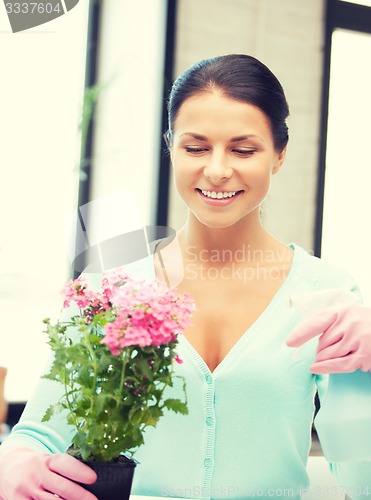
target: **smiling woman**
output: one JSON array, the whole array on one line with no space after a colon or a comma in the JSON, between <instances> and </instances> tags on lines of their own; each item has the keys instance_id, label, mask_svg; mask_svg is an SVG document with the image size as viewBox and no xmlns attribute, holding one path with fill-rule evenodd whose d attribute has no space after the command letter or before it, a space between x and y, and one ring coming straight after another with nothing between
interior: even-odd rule
<instances>
[{"instance_id":1,"label":"smiling woman","mask_svg":"<svg viewBox=\"0 0 371 500\"><path fill-rule=\"evenodd\" d=\"M256 209L257 221L259 217L259 207L268 192L271 175L278 171L284 160L288 138L286 119L290 111L281 85L268 68L254 58L244 55L231 55L197 63L181 75L174 84L169 101L169 128L166 137L174 167L174 177L177 190L187 205L191 200L199 206L194 215L202 218L203 203L210 207L229 207L230 211L225 214L218 213L218 226L228 223L229 212L233 209L237 218L241 218L245 210Z\"/></svg>"},{"instance_id":2,"label":"smiling woman","mask_svg":"<svg viewBox=\"0 0 371 500\"><path fill-rule=\"evenodd\" d=\"M174 124L174 129L171 134L172 140L170 152L174 170L174 177L177 190L195 217L202 221L206 217L213 217L218 227L232 225L249 213L248 222L250 226L253 218L259 224L259 208L268 193L271 175L279 171L284 159L285 149L277 151L269 120L265 114L255 105L233 99L220 89L215 87L214 91L201 92L187 99L183 104ZM213 212L206 210L206 206L230 208L228 210Z\"/></svg>"},{"instance_id":3,"label":"smiling woman","mask_svg":"<svg viewBox=\"0 0 371 500\"><path fill-rule=\"evenodd\" d=\"M286 122L288 107L281 84L264 64L250 56L238 54L207 59L195 64L175 81L169 100L169 129L166 135L177 189L187 208L188 219L172 240L160 240L148 262L147 274L159 282L176 283L177 292L187 292L198 306L179 343L179 356L184 361L173 369L178 378L166 391L167 398L178 398L186 381L188 415L165 413L156 428L146 429L145 442L135 455L140 463L133 484L133 494L163 496L165 492L174 495L205 499L238 498L255 495L264 498L288 496L297 500L307 491L309 484L307 465L314 414L314 397L317 390L323 405L318 415L331 415L320 431L326 443L336 442L337 452L327 457L336 480L350 492L363 491L357 499L366 498L371 484L371 431L366 424L364 434L352 434L352 456L338 437L350 435L351 426L331 403L329 377L334 362L339 372L371 371L369 357L371 310L361 305L340 308L335 299L329 314L321 309L320 319L315 315L318 293L337 290L359 300L359 291L353 279L344 271L308 254L296 244L288 245L278 240L265 229L260 217L260 207L269 190L271 178L283 167L288 139ZM64 419L40 422L45 410L57 397L50 381L42 380L36 395L28 404L21 420L3 446L0 455L0 496L31 483L38 469L50 493L61 491L61 485L69 490L74 476L65 468L56 476L48 465L55 463L49 454L64 454L71 442L71 431ZM290 297L304 294L314 317L300 333L301 316L290 304ZM354 407L355 422L368 422L364 406ZM64 498L93 500L92 496L80 497L76 494ZM315 337L323 332L318 353ZM20 467L24 473L21 486L17 478ZM337 433L326 431L332 424Z\"/></svg>"}]
</instances>

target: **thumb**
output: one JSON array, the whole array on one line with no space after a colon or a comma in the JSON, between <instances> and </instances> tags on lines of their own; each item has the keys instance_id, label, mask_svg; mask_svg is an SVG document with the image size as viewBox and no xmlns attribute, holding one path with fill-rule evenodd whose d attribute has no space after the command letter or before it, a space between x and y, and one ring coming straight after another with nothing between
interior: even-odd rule
<instances>
[{"instance_id":1,"label":"thumb","mask_svg":"<svg viewBox=\"0 0 371 500\"><path fill-rule=\"evenodd\" d=\"M327 309L323 311L302 321L291 333L287 338L285 343L290 347L297 347L303 344L312 338L323 333L325 331L331 326L336 319L336 311Z\"/></svg>"}]
</instances>

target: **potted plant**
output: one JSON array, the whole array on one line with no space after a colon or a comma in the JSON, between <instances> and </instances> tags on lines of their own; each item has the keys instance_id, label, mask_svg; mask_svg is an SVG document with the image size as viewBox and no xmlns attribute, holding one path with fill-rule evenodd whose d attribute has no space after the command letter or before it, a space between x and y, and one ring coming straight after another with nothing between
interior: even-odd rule
<instances>
[{"instance_id":1,"label":"potted plant","mask_svg":"<svg viewBox=\"0 0 371 500\"><path fill-rule=\"evenodd\" d=\"M184 400L165 398L165 389L173 384L174 362L182 362L176 353L177 337L189 323L194 304L187 294L177 294L173 289L160 287L154 282L138 281L119 269L112 272L104 273L99 286L84 276L69 281L64 288L64 305L69 316L51 325L50 319L45 319L48 342L55 356L49 371L44 377L62 383L65 391L58 403L50 406L43 417L43 421L48 421L54 414L62 412L66 415L67 422L76 429L69 453L85 462L97 471L98 481L92 485L82 485L101 499L129 498L131 483L136 462L132 455L144 442L144 431L147 426L155 426L166 410L187 414L185 384L183 380ZM120 476L126 484L127 490L124 497L122 484L118 494L108 490L103 474L112 476L112 469L120 468Z\"/></svg>"}]
</instances>

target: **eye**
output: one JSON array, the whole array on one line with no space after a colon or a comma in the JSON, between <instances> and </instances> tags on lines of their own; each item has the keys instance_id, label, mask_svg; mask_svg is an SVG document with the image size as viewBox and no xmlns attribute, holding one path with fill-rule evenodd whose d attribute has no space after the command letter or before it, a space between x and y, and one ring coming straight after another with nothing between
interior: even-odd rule
<instances>
[{"instance_id":1,"label":"eye","mask_svg":"<svg viewBox=\"0 0 371 500\"><path fill-rule=\"evenodd\" d=\"M185 149L187 153L196 154L196 155L201 154L207 151L208 151L208 149L204 147L198 146L185 146Z\"/></svg>"},{"instance_id":2,"label":"eye","mask_svg":"<svg viewBox=\"0 0 371 500\"><path fill-rule=\"evenodd\" d=\"M235 148L231 150L239 156L248 157L253 155L256 151L255 149L239 148Z\"/></svg>"}]
</instances>

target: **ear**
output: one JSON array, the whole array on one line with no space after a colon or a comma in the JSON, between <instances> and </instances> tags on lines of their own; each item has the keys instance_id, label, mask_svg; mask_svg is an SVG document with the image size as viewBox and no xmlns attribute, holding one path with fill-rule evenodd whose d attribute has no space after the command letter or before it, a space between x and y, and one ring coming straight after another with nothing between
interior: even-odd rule
<instances>
[{"instance_id":1,"label":"ear","mask_svg":"<svg viewBox=\"0 0 371 500\"><path fill-rule=\"evenodd\" d=\"M163 138L165 142L168 149L170 149L171 145L170 136L170 132L168 131L163 134Z\"/></svg>"},{"instance_id":2,"label":"ear","mask_svg":"<svg viewBox=\"0 0 371 500\"><path fill-rule=\"evenodd\" d=\"M287 146L285 146L285 148L279 153L278 154L274 165L272 170L272 174L274 174L278 172L282 166L284 162L286 155L287 150Z\"/></svg>"},{"instance_id":3,"label":"ear","mask_svg":"<svg viewBox=\"0 0 371 500\"><path fill-rule=\"evenodd\" d=\"M170 156L171 164L172 166L173 160L173 150L170 138L170 134L168 130L163 136L164 140L166 144L169 155Z\"/></svg>"}]
</instances>

